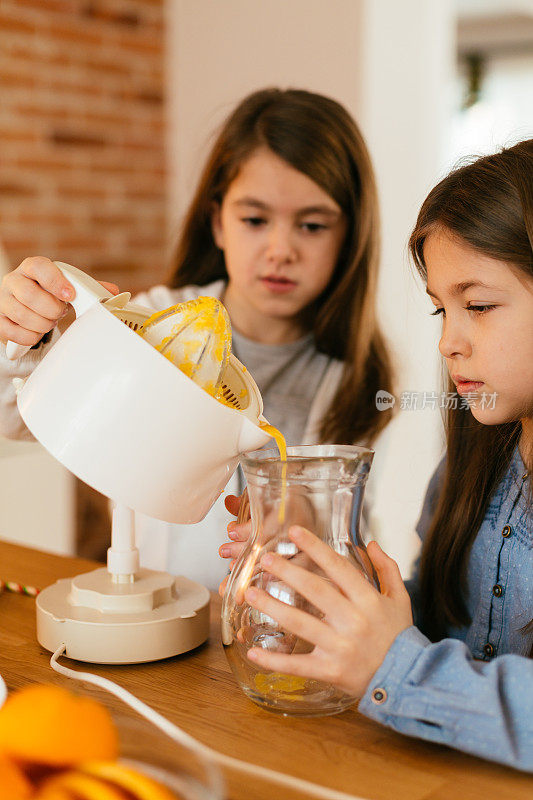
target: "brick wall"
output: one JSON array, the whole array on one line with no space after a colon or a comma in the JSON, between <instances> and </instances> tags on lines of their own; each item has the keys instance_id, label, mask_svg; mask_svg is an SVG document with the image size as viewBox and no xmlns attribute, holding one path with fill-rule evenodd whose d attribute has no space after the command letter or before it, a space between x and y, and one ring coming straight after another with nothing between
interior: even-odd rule
<instances>
[{"instance_id":1,"label":"brick wall","mask_svg":"<svg viewBox=\"0 0 533 800\"><path fill-rule=\"evenodd\" d=\"M123 289L138 290L162 281L165 275L165 206L166 200L164 134L163 0L0 0L0 237L12 268L28 255L43 254L84 268L96 277L113 281ZM77 482L78 553L102 559L109 542L108 501L81 482Z\"/></svg>"},{"instance_id":2,"label":"brick wall","mask_svg":"<svg viewBox=\"0 0 533 800\"><path fill-rule=\"evenodd\" d=\"M85 268L98 278L111 280L126 289L151 286L165 276L165 189L163 41L163 0L1 0L0 9L0 237L13 267L27 255L44 254Z\"/></svg>"}]
</instances>

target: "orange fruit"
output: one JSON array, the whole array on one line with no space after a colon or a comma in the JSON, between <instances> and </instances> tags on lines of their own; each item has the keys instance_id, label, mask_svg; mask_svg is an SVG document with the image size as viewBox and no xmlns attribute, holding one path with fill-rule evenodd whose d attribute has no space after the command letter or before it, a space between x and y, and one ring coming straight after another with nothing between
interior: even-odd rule
<instances>
[{"instance_id":1,"label":"orange fruit","mask_svg":"<svg viewBox=\"0 0 533 800\"><path fill-rule=\"evenodd\" d=\"M156 781L126 765L114 762L92 762L82 765L77 769L61 772L52 777L44 783L34 800L126 800L126 796L132 800L177 800L177 795Z\"/></svg>"},{"instance_id":2,"label":"orange fruit","mask_svg":"<svg viewBox=\"0 0 533 800\"><path fill-rule=\"evenodd\" d=\"M46 785L40 789L36 795L32 797L32 800L79 800L69 790L61 787Z\"/></svg>"},{"instance_id":3,"label":"orange fruit","mask_svg":"<svg viewBox=\"0 0 533 800\"><path fill-rule=\"evenodd\" d=\"M139 800L174 800L176 795L157 781L131 767L121 763L109 762L89 762L79 765L79 771L101 779L123 789Z\"/></svg>"},{"instance_id":4,"label":"orange fruit","mask_svg":"<svg viewBox=\"0 0 533 800\"><path fill-rule=\"evenodd\" d=\"M112 760L118 756L118 736L111 717L105 706L90 698L81 697L55 686L34 684L11 694L0 711L0 752L22 761L55 766L74 765L81 761L96 759Z\"/></svg>"},{"instance_id":5,"label":"orange fruit","mask_svg":"<svg viewBox=\"0 0 533 800\"><path fill-rule=\"evenodd\" d=\"M104 782L75 770L70 770L59 774L46 782L34 800L126 800L123 792L116 789Z\"/></svg>"},{"instance_id":6,"label":"orange fruit","mask_svg":"<svg viewBox=\"0 0 533 800\"><path fill-rule=\"evenodd\" d=\"M0 754L0 796L8 798L11 800L25 800L31 796L32 788L30 783L18 766L5 756Z\"/></svg>"}]
</instances>

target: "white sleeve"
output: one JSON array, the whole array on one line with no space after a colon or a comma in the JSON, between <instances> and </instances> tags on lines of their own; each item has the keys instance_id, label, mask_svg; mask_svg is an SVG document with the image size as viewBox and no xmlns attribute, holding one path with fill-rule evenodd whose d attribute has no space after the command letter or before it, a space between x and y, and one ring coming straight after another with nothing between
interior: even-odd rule
<instances>
[{"instance_id":1,"label":"white sleeve","mask_svg":"<svg viewBox=\"0 0 533 800\"><path fill-rule=\"evenodd\" d=\"M205 286L199 286L193 285L182 287L178 289L169 287L164 285L157 285L141 293L132 299L134 302L157 311L166 309L178 303L185 302L193 300L202 295L213 296L218 298L222 295L225 285L224 280L219 280Z\"/></svg>"},{"instance_id":2,"label":"white sleeve","mask_svg":"<svg viewBox=\"0 0 533 800\"><path fill-rule=\"evenodd\" d=\"M216 591L220 583L227 575L229 568L229 560L221 558L218 553L219 546L227 541L227 523L235 519L225 508L224 497L228 494L238 494L239 488L236 472L230 479L222 495L216 501L203 520L194 524L176 524L163 522L139 513L135 512L135 532L136 544L139 549L141 565L150 569L165 570L175 575L183 575L202 584L211 590Z\"/></svg>"},{"instance_id":3,"label":"white sleeve","mask_svg":"<svg viewBox=\"0 0 533 800\"><path fill-rule=\"evenodd\" d=\"M49 342L31 350L21 358L16 360L9 360L6 355L6 345L0 341L0 434L8 438L29 441L34 441L34 437L27 428L20 415L17 406L15 389L13 385L13 378L27 378L57 340L60 334L56 327L53 332Z\"/></svg>"}]
</instances>

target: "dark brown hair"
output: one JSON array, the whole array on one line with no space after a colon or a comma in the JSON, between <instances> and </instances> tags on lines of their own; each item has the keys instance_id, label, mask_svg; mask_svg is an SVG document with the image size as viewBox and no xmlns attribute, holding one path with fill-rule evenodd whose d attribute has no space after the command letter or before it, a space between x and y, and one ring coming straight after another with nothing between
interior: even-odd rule
<instances>
[{"instance_id":1,"label":"dark brown hair","mask_svg":"<svg viewBox=\"0 0 533 800\"><path fill-rule=\"evenodd\" d=\"M471 545L483 521L491 497L505 473L521 434L520 420L489 426L478 423L467 406L447 410L447 464L443 482L434 515L423 547L420 568L422 628L435 641L444 637L450 625L464 625L470 622L465 600L467 564ZM483 157L452 172L432 190L423 204L409 242L410 252L421 275L427 282L427 269L424 256L424 245L429 235L440 230L450 233L484 255L505 262L529 277L533 277L533 138L493 155ZM456 389L450 381L449 391Z\"/></svg>"},{"instance_id":2,"label":"dark brown hair","mask_svg":"<svg viewBox=\"0 0 533 800\"><path fill-rule=\"evenodd\" d=\"M328 286L309 311L317 349L344 362L344 369L338 390L321 422L320 441L334 443L371 442L390 420L391 411L377 411L375 393L381 389L392 392L391 365L384 339L377 323L375 309L379 254L379 223L376 185L368 151L357 125L344 108L332 99L302 90L281 90L272 88L255 92L243 100L225 122L209 156L184 222L175 257L174 273L169 284L177 288L190 284L203 285L215 280L228 277L223 253L214 242L211 227L213 203L220 203L243 163L260 147L266 147L293 167L309 177L339 204L347 219L347 232L333 276Z\"/></svg>"}]
</instances>

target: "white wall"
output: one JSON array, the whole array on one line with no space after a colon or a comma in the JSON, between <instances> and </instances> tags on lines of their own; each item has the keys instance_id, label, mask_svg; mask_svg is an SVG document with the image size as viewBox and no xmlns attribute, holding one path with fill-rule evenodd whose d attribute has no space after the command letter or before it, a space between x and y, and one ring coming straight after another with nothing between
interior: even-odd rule
<instances>
[{"instance_id":1,"label":"white wall","mask_svg":"<svg viewBox=\"0 0 533 800\"><path fill-rule=\"evenodd\" d=\"M247 92L269 85L305 88L330 95L344 104L361 124L375 162L383 215L383 260L379 304L381 321L397 353L400 391L430 391L439 389L436 353L437 324L424 314L430 308L405 259L405 245L419 205L441 172L444 130L451 93L454 51L453 32L454 14L451 0L286 0L255 2L242 0L168 0L168 47L169 145L172 163L169 196L172 217L176 222L185 209L215 127ZM378 500L386 517L380 540L407 573L416 545L413 529L425 487L441 449L439 411L404 411L395 421L387 454L381 454L385 474L380 483Z\"/></svg>"},{"instance_id":2,"label":"white wall","mask_svg":"<svg viewBox=\"0 0 533 800\"><path fill-rule=\"evenodd\" d=\"M441 391L441 369L436 347L440 322L429 316L430 304L413 267L408 264L406 245L420 206L431 187L443 175L444 153L451 110L453 79L455 70L454 9L449 0L401 0L365 0L358 69L361 77L360 105L352 110L363 128L373 159L377 175L383 222L381 275L379 297L379 316L394 349L398 371L398 394L417 392L417 406L423 406L423 392ZM385 548L397 557L405 574L418 544L413 532L429 478L444 448L440 409L401 410L391 426L389 447L386 454L385 475L380 484L377 503L386 509L386 527L382 534Z\"/></svg>"},{"instance_id":3,"label":"white wall","mask_svg":"<svg viewBox=\"0 0 533 800\"><path fill-rule=\"evenodd\" d=\"M359 84L351 68L358 45L361 5L357 0L273 0L254 2L242 0L168 0L169 105L171 168L170 196L172 209L179 213L184 211L208 145L211 133L243 96L257 88L271 86L306 88L331 95L352 109L356 106Z\"/></svg>"},{"instance_id":4,"label":"white wall","mask_svg":"<svg viewBox=\"0 0 533 800\"><path fill-rule=\"evenodd\" d=\"M448 161L451 167L462 158L477 154L481 155L495 152L503 146L509 146L520 140L533 137L533 6L532 2L532 43L530 52L488 54L481 85L481 97L471 108L459 110L464 93L467 76L464 66L457 78L455 87L456 111L453 117L451 132L447 150Z\"/></svg>"}]
</instances>

